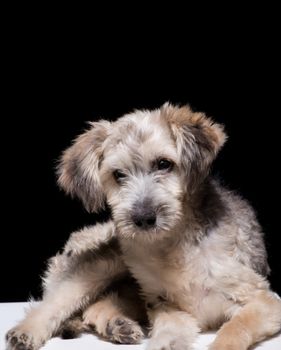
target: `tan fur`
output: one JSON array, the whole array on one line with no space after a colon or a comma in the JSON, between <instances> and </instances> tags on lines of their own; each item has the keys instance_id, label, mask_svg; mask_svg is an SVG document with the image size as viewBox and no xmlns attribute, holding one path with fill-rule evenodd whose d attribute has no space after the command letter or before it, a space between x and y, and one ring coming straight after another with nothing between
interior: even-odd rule
<instances>
[{"instance_id":1,"label":"tan fur","mask_svg":"<svg viewBox=\"0 0 281 350\"><path fill-rule=\"evenodd\" d=\"M272 293L268 291L261 291L256 294L249 303L247 303L243 309L229 321L222 326L214 343L210 350L227 349L237 349L246 350L251 345L275 334L280 330L280 322L281 304L279 299Z\"/></svg>"},{"instance_id":2,"label":"tan fur","mask_svg":"<svg viewBox=\"0 0 281 350\"><path fill-rule=\"evenodd\" d=\"M183 126L186 125L193 127L201 128L208 139L213 143L216 154L218 151L226 141L226 135L224 132L222 125L215 123L202 112L198 112L196 113L191 110L190 107L186 106L179 108L175 108L169 104L165 104L162 108L162 112L163 112L168 122L172 127L174 126L179 129Z\"/></svg>"},{"instance_id":3,"label":"tan fur","mask_svg":"<svg viewBox=\"0 0 281 350\"><path fill-rule=\"evenodd\" d=\"M188 107L177 107L166 104L162 108L152 111L138 111L124 116L113 123L103 121L96 123L64 153L58 171L60 184L68 193L78 196L90 211L98 211L106 200L112 211L112 220L107 223L83 230L72 235L63 252L52 259L44 280L44 300L8 336L8 349L14 350L20 342L28 349L35 350L60 329L65 321L79 310L84 312L84 323L94 325L99 333L110 340L128 343L139 341L142 333L136 323L138 310L128 316L125 309L134 309L134 304L141 304L140 295L145 302L152 329L147 350L190 350L199 330L220 329L217 337L210 350L246 350L253 344L281 330L281 300L271 292L266 276L269 271L262 231L254 212L247 202L223 187L209 175L211 164L226 139L223 127L201 113L195 113ZM132 282L128 282L127 304L120 295L121 290L109 291L110 281L123 278L129 272L139 284L140 290L128 288ZM126 320L124 324L115 323L121 318ZM126 332L135 336L131 337L124 336Z\"/></svg>"},{"instance_id":4,"label":"tan fur","mask_svg":"<svg viewBox=\"0 0 281 350\"><path fill-rule=\"evenodd\" d=\"M126 316L123 312L122 303L117 294L110 294L105 298L91 305L84 311L83 316L83 323L96 329L97 333L113 342L122 343L136 344L140 342L143 337L143 333L139 325L131 319Z\"/></svg>"},{"instance_id":5,"label":"tan fur","mask_svg":"<svg viewBox=\"0 0 281 350\"><path fill-rule=\"evenodd\" d=\"M101 190L99 178L96 175L99 164L99 160L102 154L102 144L106 138L110 125L109 121L101 121L98 123L91 123L92 129L81 135L75 140L75 144L64 152L61 162L62 166L58 169L58 182L63 189L72 196L77 195L82 200L84 205L89 212L95 211L103 206L105 198ZM95 197L95 206L90 205L94 203L89 198L94 195Z\"/></svg>"}]
</instances>

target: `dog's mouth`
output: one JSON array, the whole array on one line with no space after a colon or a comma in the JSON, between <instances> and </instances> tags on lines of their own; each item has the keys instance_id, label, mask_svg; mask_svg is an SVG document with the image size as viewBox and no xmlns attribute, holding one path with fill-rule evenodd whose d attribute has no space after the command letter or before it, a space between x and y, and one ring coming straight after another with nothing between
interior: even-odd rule
<instances>
[{"instance_id":1,"label":"dog's mouth","mask_svg":"<svg viewBox=\"0 0 281 350\"><path fill-rule=\"evenodd\" d=\"M139 227L132 222L129 225L127 222L126 226L124 223L119 222L116 226L117 226L118 232L119 235L125 238L133 238L142 237L142 238L146 237L150 237L150 238L159 236L160 233L163 232L163 228L162 230L158 225L152 225Z\"/></svg>"},{"instance_id":2,"label":"dog's mouth","mask_svg":"<svg viewBox=\"0 0 281 350\"><path fill-rule=\"evenodd\" d=\"M159 215L148 217L146 219L138 220L134 219L134 221L131 217L123 218L114 218L119 235L126 238L145 237L152 239L166 234L177 224L180 217L175 214L171 217Z\"/></svg>"},{"instance_id":3,"label":"dog's mouth","mask_svg":"<svg viewBox=\"0 0 281 350\"><path fill-rule=\"evenodd\" d=\"M123 235L128 236L133 236L137 234L154 233L161 231L161 229L157 223L157 218L155 219L153 218L142 221L133 220L130 218L128 219L114 220L118 229L118 232Z\"/></svg>"}]
</instances>

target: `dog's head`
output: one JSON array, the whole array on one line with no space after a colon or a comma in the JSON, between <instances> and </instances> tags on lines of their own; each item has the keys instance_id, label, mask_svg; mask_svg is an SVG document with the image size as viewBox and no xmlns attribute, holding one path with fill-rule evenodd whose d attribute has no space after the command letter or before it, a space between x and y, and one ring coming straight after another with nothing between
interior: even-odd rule
<instances>
[{"instance_id":1,"label":"dog's head","mask_svg":"<svg viewBox=\"0 0 281 350\"><path fill-rule=\"evenodd\" d=\"M102 121L91 124L91 128L76 139L73 145L63 153L58 170L59 177L58 181L62 188L72 195L78 196L83 202L88 211L96 212L104 206L105 200L109 204L119 233L128 236L143 233L167 232L175 226L182 215L184 205L204 180L208 173L211 164L226 138L222 126L214 123L202 113L193 113L189 107L175 107L166 103L162 108L152 111L139 111L126 115L114 122Z\"/></svg>"}]
</instances>

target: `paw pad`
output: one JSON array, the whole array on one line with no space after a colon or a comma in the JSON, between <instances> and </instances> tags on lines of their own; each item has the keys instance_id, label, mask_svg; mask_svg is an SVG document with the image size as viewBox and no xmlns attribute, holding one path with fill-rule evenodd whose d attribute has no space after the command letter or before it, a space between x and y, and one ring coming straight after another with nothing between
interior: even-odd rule
<instances>
[{"instance_id":1,"label":"paw pad","mask_svg":"<svg viewBox=\"0 0 281 350\"><path fill-rule=\"evenodd\" d=\"M106 329L106 333L110 340L116 343L127 344L139 344L143 336L143 333L139 325L135 322L128 319L122 318L115 318L117 319L110 320L107 325Z\"/></svg>"},{"instance_id":2,"label":"paw pad","mask_svg":"<svg viewBox=\"0 0 281 350\"><path fill-rule=\"evenodd\" d=\"M9 350L35 350L32 340L28 335L24 333L20 333L19 331L15 330L11 330L6 334L7 348Z\"/></svg>"}]
</instances>

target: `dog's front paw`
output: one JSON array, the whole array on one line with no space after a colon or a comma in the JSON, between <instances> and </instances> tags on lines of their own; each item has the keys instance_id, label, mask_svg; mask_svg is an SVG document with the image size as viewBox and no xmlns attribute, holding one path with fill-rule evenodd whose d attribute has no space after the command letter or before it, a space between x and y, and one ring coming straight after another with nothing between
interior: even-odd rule
<instances>
[{"instance_id":1,"label":"dog's front paw","mask_svg":"<svg viewBox=\"0 0 281 350\"><path fill-rule=\"evenodd\" d=\"M34 341L32 336L22 331L21 330L20 328L16 327L12 329L6 334L6 341L7 343L6 350L38 350L41 344L37 346L36 345Z\"/></svg>"},{"instance_id":2,"label":"dog's front paw","mask_svg":"<svg viewBox=\"0 0 281 350\"><path fill-rule=\"evenodd\" d=\"M108 321L106 329L106 334L110 341L117 343L126 344L136 344L140 343L143 337L143 333L139 325L135 322L129 319L121 317L117 317L112 319Z\"/></svg>"},{"instance_id":3,"label":"dog's front paw","mask_svg":"<svg viewBox=\"0 0 281 350\"><path fill-rule=\"evenodd\" d=\"M190 346L188 339L186 339L182 336L169 334L168 332L163 332L152 338L149 342L147 348L147 350L186 350L190 349L189 344Z\"/></svg>"}]
</instances>

